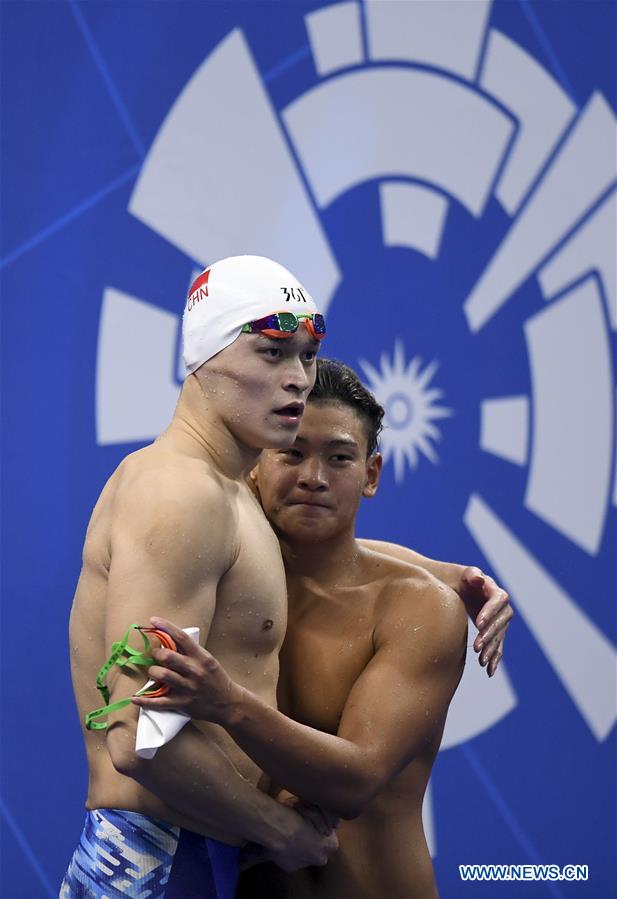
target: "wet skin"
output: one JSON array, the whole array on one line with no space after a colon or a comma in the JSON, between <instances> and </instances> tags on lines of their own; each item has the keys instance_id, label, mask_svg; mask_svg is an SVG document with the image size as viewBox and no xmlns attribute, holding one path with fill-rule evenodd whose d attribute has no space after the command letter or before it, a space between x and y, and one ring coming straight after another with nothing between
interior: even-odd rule
<instances>
[{"instance_id":1,"label":"wet skin","mask_svg":"<svg viewBox=\"0 0 617 899\"><path fill-rule=\"evenodd\" d=\"M376 455L367 460L365 424L352 409L331 403L310 402L293 448L264 453L253 476L266 512L281 542L286 573L289 603L288 629L282 652L279 702L289 719L238 687L214 658L183 646L184 655L161 653L156 656L168 669L157 666L151 672L173 686L167 698L139 701L143 705L180 707L194 717L217 721L279 785L345 819L339 829L340 850L322 870L310 869L288 878L261 867L245 874L239 896L380 897L434 899L437 893L421 820L422 799L442 734L447 708L462 673L466 649L466 612L457 595L421 568L392 557L386 544L379 552L354 538L356 511L362 496L371 497L377 488L382 460ZM179 671L186 686L184 706L172 695Z\"/></svg>"},{"instance_id":2,"label":"wet skin","mask_svg":"<svg viewBox=\"0 0 617 899\"><path fill-rule=\"evenodd\" d=\"M145 625L153 611L173 618L181 627L200 626L202 641L220 657L238 682L246 685L267 704L275 705L279 651L286 628L286 584L279 545L245 479L264 446L288 447L296 436L301 410L315 378L316 343L303 328L285 343L258 335L244 335L187 379L170 427L155 443L127 457L110 478L93 510L84 545L83 562L70 620L71 667L79 717L101 704L94 677L110 648L133 621ZM325 861L324 847L334 848L306 821L256 788L261 772L221 728L204 721L193 721L150 761L139 760L134 751L137 709L132 705L112 715L108 731L84 731L89 770L87 808L107 807L133 810L236 845L252 839L269 846L283 864L304 865L309 855L318 863ZM112 701L131 695L143 683L144 673L115 668L108 677Z\"/></svg>"},{"instance_id":3,"label":"wet skin","mask_svg":"<svg viewBox=\"0 0 617 899\"><path fill-rule=\"evenodd\" d=\"M426 594L431 575L353 540L356 511L361 497L372 498L378 486L380 462L366 460L366 426L353 410L339 404L309 402L296 442L289 451L264 452L256 475L262 504L282 544L287 576L288 624L282 651L279 685L279 707L296 720L330 734L337 733L354 688L375 656L375 635L381 620L397 607L402 644L409 646L409 629L418 648L435 625L437 608L446 604L446 613L456 620L449 643L441 648L453 661L449 690L453 693L462 669L466 643L466 620L460 604L434 583ZM247 872L239 896L287 896L326 899L384 898L428 899L437 895L430 859L422 827L422 800L442 733L449 696L424 709L431 722L421 746L352 820L342 820L338 830L340 849L324 868L305 870L288 875L265 868ZM394 715L402 710L395 695L374 693L374 703L391 703ZM383 721L378 709L365 705L359 712L367 720ZM399 734L395 737L413 746L412 734ZM413 727L413 721L402 718L401 729ZM410 685L402 678L404 691Z\"/></svg>"}]
</instances>

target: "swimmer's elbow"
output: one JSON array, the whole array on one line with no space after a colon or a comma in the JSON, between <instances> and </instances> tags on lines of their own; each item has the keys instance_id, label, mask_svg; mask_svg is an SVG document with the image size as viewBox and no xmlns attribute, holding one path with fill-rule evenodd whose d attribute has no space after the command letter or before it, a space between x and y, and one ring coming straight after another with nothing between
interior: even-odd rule
<instances>
[{"instance_id":1,"label":"swimmer's elbow","mask_svg":"<svg viewBox=\"0 0 617 899\"><path fill-rule=\"evenodd\" d=\"M142 761L135 751L135 735L130 728L116 725L108 730L106 739L108 752L112 763L116 771L120 774L138 780L138 774Z\"/></svg>"},{"instance_id":2,"label":"swimmer's elbow","mask_svg":"<svg viewBox=\"0 0 617 899\"><path fill-rule=\"evenodd\" d=\"M365 804L357 802L355 799L339 804L338 807L332 810L337 816L344 820L353 820L359 817L364 810Z\"/></svg>"},{"instance_id":3,"label":"swimmer's elbow","mask_svg":"<svg viewBox=\"0 0 617 899\"><path fill-rule=\"evenodd\" d=\"M352 795L341 797L332 811L344 820L352 820L357 818L362 814L376 794L372 792L356 793Z\"/></svg>"},{"instance_id":4,"label":"swimmer's elbow","mask_svg":"<svg viewBox=\"0 0 617 899\"><path fill-rule=\"evenodd\" d=\"M345 820L352 820L360 816L382 788L384 784L383 779L374 772L363 772L353 779L336 797L331 809L340 817Z\"/></svg>"}]
</instances>

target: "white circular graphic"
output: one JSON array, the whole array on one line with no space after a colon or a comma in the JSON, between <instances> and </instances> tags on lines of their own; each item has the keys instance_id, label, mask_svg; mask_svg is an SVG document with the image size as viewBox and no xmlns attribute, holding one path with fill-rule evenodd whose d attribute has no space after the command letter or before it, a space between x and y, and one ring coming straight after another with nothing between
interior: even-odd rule
<instances>
[{"instance_id":1,"label":"white circular graphic","mask_svg":"<svg viewBox=\"0 0 617 899\"><path fill-rule=\"evenodd\" d=\"M611 501L615 504L614 370L609 331L617 327L614 254L616 210L614 143L615 115L598 92L579 110L547 70L515 41L488 25L490 4L444 1L440 3L366 3L364 20L356 2L337 3L310 14L305 21L319 82L282 110L275 110L242 32L233 30L207 57L176 99L151 147L131 197L129 212L201 265L244 251L275 257L309 285L325 312L343 278L321 217L335 201L363 184L377 184L384 246L410 248L437 266L454 203L479 222L494 198L511 223L463 303L469 338L474 339L533 278L547 305L522 323L532 389L529 395L493 395L489 383L479 405L479 448L526 470L525 508L589 555L598 553ZM616 649L478 490L471 489L463 523L506 588L590 731L601 742L611 731L617 716L610 691L597 690L597 683L614 679ZM114 286L103 297L97 368L97 440L102 444L151 440L168 422L178 393L178 317ZM447 439L447 419L458 414L439 385L446 361L395 339L356 360L369 385L387 411L382 451L400 486L423 466L438 462L437 444ZM503 666L490 684L475 663L469 665L449 715L442 749L467 740L495 725L518 702ZM158 384L142 382L133 359L161 358ZM572 658L594 658L594 666L572 666ZM448 2L448 16L434 14Z\"/></svg>"}]
</instances>

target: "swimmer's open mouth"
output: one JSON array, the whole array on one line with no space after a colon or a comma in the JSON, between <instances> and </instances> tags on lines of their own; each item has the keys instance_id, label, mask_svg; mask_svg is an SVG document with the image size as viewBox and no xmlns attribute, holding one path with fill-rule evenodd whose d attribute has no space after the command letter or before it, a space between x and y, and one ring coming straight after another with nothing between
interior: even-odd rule
<instances>
[{"instance_id":1,"label":"swimmer's open mouth","mask_svg":"<svg viewBox=\"0 0 617 899\"><path fill-rule=\"evenodd\" d=\"M287 418L299 420L304 410L304 403L291 403L275 411L275 414Z\"/></svg>"}]
</instances>

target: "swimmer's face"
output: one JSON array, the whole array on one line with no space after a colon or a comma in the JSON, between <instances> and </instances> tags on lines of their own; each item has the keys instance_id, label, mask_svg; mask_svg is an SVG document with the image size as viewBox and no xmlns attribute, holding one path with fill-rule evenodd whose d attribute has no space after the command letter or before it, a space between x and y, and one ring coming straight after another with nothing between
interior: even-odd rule
<instances>
[{"instance_id":1,"label":"swimmer's face","mask_svg":"<svg viewBox=\"0 0 617 899\"><path fill-rule=\"evenodd\" d=\"M346 531L353 533L357 509L362 496L371 497L377 491L382 462L381 454L375 453L367 460L367 426L355 410L344 404L316 401L307 405L295 443L287 449L265 451L251 476L256 482L265 513L281 537L290 541L313 544L323 542Z\"/></svg>"},{"instance_id":2,"label":"swimmer's face","mask_svg":"<svg viewBox=\"0 0 617 899\"><path fill-rule=\"evenodd\" d=\"M282 448L290 446L296 437L308 395L314 384L316 375L316 357L319 344L308 332L304 326L290 337L282 339L269 337L259 334L241 334L237 340L199 368L196 373L209 405L215 408L221 421L226 425L236 439L251 449L261 449L265 447Z\"/></svg>"}]
</instances>

